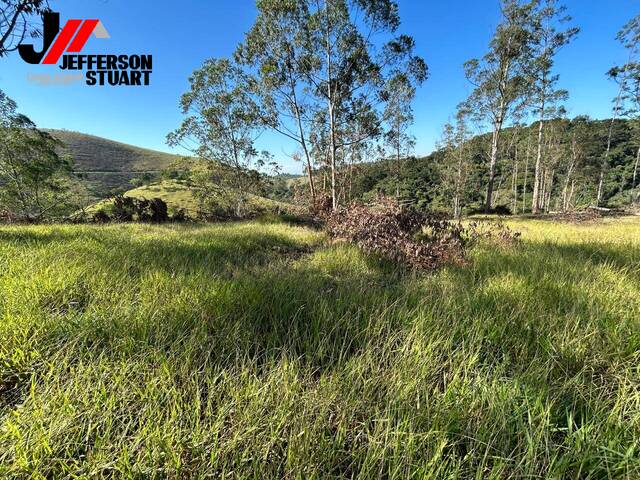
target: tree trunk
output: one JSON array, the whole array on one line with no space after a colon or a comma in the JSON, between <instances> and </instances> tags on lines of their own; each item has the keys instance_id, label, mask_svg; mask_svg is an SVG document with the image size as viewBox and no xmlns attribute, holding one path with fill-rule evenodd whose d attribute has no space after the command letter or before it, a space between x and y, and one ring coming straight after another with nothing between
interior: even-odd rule
<instances>
[{"instance_id":1,"label":"tree trunk","mask_svg":"<svg viewBox=\"0 0 640 480\"><path fill-rule=\"evenodd\" d=\"M568 203L567 194L568 190L569 182L570 181L574 166L574 162L572 162L566 177L563 189L563 211L567 212L568 208Z\"/></svg>"},{"instance_id":2,"label":"tree trunk","mask_svg":"<svg viewBox=\"0 0 640 480\"><path fill-rule=\"evenodd\" d=\"M401 166L400 159L401 155L400 134L400 127L398 126L396 133L397 137L396 150L396 170L397 168L396 175L396 199L399 199L399 188L400 180Z\"/></svg>"},{"instance_id":3,"label":"tree trunk","mask_svg":"<svg viewBox=\"0 0 640 480\"><path fill-rule=\"evenodd\" d=\"M567 204L567 208L572 210L573 209L572 200L574 193L575 180L572 180L571 185L571 189L569 195Z\"/></svg>"},{"instance_id":4,"label":"tree trunk","mask_svg":"<svg viewBox=\"0 0 640 480\"><path fill-rule=\"evenodd\" d=\"M512 211L514 214L517 213L517 191L518 169L518 147L516 143L515 148L514 164L512 184L513 196L513 200Z\"/></svg>"},{"instance_id":5,"label":"tree trunk","mask_svg":"<svg viewBox=\"0 0 640 480\"><path fill-rule=\"evenodd\" d=\"M603 182L604 184L605 171L608 166L608 160L610 153L613 128L615 121L622 94L624 90L624 81L622 81L616 98L614 102L614 107L608 133L607 146L601 165L597 194L597 206L601 206L604 193Z\"/></svg>"},{"instance_id":6,"label":"tree trunk","mask_svg":"<svg viewBox=\"0 0 640 480\"><path fill-rule=\"evenodd\" d=\"M568 205L567 194L569 182L571 178L576 162L577 158L576 144L575 133L572 143L572 150L571 163L568 170L565 180L563 190L563 211L566 212L569 206Z\"/></svg>"},{"instance_id":7,"label":"tree trunk","mask_svg":"<svg viewBox=\"0 0 640 480\"><path fill-rule=\"evenodd\" d=\"M522 208L522 212L524 215L526 208L526 195L528 176L528 169L530 153L530 134L527 137L527 145L525 161L524 182L522 191L523 193Z\"/></svg>"},{"instance_id":8,"label":"tree trunk","mask_svg":"<svg viewBox=\"0 0 640 480\"><path fill-rule=\"evenodd\" d=\"M497 162L499 143L499 137L503 121L499 120L494 127L492 139L491 152L489 170L489 176L487 186L485 209L485 213L490 213L493 207L493 195L495 175Z\"/></svg>"},{"instance_id":9,"label":"tree trunk","mask_svg":"<svg viewBox=\"0 0 640 480\"><path fill-rule=\"evenodd\" d=\"M336 148L334 127L333 112L333 107L330 107L330 120L331 138L330 151L331 173L331 181L332 203L332 207L334 211L338 208L337 187L336 157Z\"/></svg>"},{"instance_id":10,"label":"tree trunk","mask_svg":"<svg viewBox=\"0 0 640 480\"><path fill-rule=\"evenodd\" d=\"M330 35L329 16L329 0L326 0L325 7L326 23L327 21L325 44L326 51L327 71L327 91L330 137L330 156L331 178L332 206L333 210L337 210L339 202L337 194L336 149L335 115L334 108L334 101L332 89L332 74L331 51Z\"/></svg>"},{"instance_id":11,"label":"tree trunk","mask_svg":"<svg viewBox=\"0 0 640 480\"><path fill-rule=\"evenodd\" d=\"M494 191L494 197L492 200L492 205L496 204L499 197L498 195L503 183L505 178L503 174L501 174L498 181L497 187Z\"/></svg>"},{"instance_id":12,"label":"tree trunk","mask_svg":"<svg viewBox=\"0 0 640 480\"><path fill-rule=\"evenodd\" d=\"M545 197L546 177L546 173L543 167L541 174L539 192L539 197L538 201L539 209L544 206L542 205Z\"/></svg>"},{"instance_id":13,"label":"tree trunk","mask_svg":"<svg viewBox=\"0 0 640 480\"><path fill-rule=\"evenodd\" d=\"M543 121L541 116L538 131L538 140L536 162L535 167L534 182L532 200L532 213L535 214L539 213L541 194L540 195L542 176L542 164L543 132Z\"/></svg>"},{"instance_id":14,"label":"tree trunk","mask_svg":"<svg viewBox=\"0 0 640 480\"><path fill-rule=\"evenodd\" d=\"M633 189L635 189L636 185L637 175L638 169L640 162L640 146L637 151L637 154L633 172L632 190Z\"/></svg>"},{"instance_id":15,"label":"tree trunk","mask_svg":"<svg viewBox=\"0 0 640 480\"><path fill-rule=\"evenodd\" d=\"M349 170L349 176L348 195L348 200L347 200L350 204L352 201L352 194L353 166L353 161L350 165Z\"/></svg>"},{"instance_id":16,"label":"tree trunk","mask_svg":"<svg viewBox=\"0 0 640 480\"><path fill-rule=\"evenodd\" d=\"M309 186L312 199L312 205L316 205L316 192L313 175L313 168L311 159L306 142L305 133L302 125L301 114L297 100L295 89L292 83L291 87L292 93L292 97L297 124L300 137L300 142L306 159L308 176Z\"/></svg>"},{"instance_id":17,"label":"tree trunk","mask_svg":"<svg viewBox=\"0 0 640 480\"><path fill-rule=\"evenodd\" d=\"M601 170L599 176L598 186L597 193L597 197L596 202L597 206L601 206L602 202L603 194L603 186L605 170L605 163L603 160L603 164L601 166Z\"/></svg>"},{"instance_id":18,"label":"tree trunk","mask_svg":"<svg viewBox=\"0 0 640 480\"><path fill-rule=\"evenodd\" d=\"M553 190L554 182L555 171L552 169L549 175L548 188L544 187L546 188L546 198L544 204L544 209L545 213L548 213L550 208L550 203L552 195Z\"/></svg>"},{"instance_id":19,"label":"tree trunk","mask_svg":"<svg viewBox=\"0 0 640 480\"><path fill-rule=\"evenodd\" d=\"M458 159L458 163L456 184L454 200L454 218L459 219L461 215L461 201L462 175L462 168L463 156L462 152L459 152ZM458 148L462 149L462 146Z\"/></svg>"}]
</instances>

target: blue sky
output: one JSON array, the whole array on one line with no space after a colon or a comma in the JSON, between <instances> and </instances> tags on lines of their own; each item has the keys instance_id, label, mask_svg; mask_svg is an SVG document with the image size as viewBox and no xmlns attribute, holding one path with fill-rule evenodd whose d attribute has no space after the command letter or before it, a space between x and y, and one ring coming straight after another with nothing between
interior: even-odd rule
<instances>
[{"instance_id":1,"label":"blue sky","mask_svg":"<svg viewBox=\"0 0 640 480\"><path fill-rule=\"evenodd\" d=\"M164 0L147 1L117 0L51 0L52 7L61 13L61 23L70 18L100 18L111 35L110 40L90 39L83 53L151 53L155 57L151 87L91 87L81 84L62 86L40 86L26 80L29 73L56 73L56 67L25 64L16 53L0 63L0 88L19 103L20 110L44 128L62 128L84 132L144 147L181 153L166 146L165 135L178 126L181 120L178 104L179 97L187 89L187 78L206 58L230 55L251 25L256 15L254 0L183 0L179 2ZM401 31L415 37L418 53L427 60L431 76L418 93L414 106L416 119L412 133L417 137L416 154L427 154L432 151L444 124L453 113L456 105L468 95L470 88L463 76L462 62L484 53L499 16L497 0L400 0ZM586 114L596 118L604 118L610 115L611 98L615 95L615 87L604 75L613 63L624 61L624 50L615 40L616 33L627 20L640 11L639 0L566 0L565 4L581 31L577 39L558 55L557 66L561 84L571 95L567 105L570 115ZM260 138L258 147L270 150L286 171L297 173L302 167L288 158L294 147L276 134L265 134Z\"/></svg>"}]
</instances>

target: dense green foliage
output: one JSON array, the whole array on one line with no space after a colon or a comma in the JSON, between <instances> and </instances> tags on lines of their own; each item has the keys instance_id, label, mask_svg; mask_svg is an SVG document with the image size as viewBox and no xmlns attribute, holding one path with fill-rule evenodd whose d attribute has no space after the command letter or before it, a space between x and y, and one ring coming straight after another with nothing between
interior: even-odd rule
<instances>
[{"instance_id":1,"label":"dense green foliage","mask_svg":"<svg viewBox=\"0 0 640 480\"><path fill-rule=\"evenodd\" d=\"M452 199L446 176L447 164L444 150L438 150L429 156L404 160L400 168L392 160L360 164L352 170L353 174L345 199L361 199L367 201L381 194L394 196L398 193L401 200L425 209L452 210ZM578 150L578 161L571 177L576 182L572 206L578 208L594 205L596 200L600 164L606 149L608 130L612 120L590 120L579 117L571 121L558 121L548 122L559 145L554 145L554 187L551 193L550 210L562 210L563 185L570 163L572 143L575 132ZM513 209L513 169L517 145L518 174L517 183L517 212L530 210L535 159L535 143L538 125L535 123L527 127L506 129L502 134L505 138L496 171L496 184L495 205ZM606 206L621 206L640 201L640 175L637 180L636 189L632 188L633 172L640 143L640 137L636 124L629 120L616 120L613 127L612 144L604 187ZM466 211L481 209L484 201L484 187L486 183L486 164L491 145L490 133L471 138L466 146L465 156L470 164L469 177L465 183L463 205ZM526 166L527 188L523 195ZM296 185L289 184L289 191ZM320 170L320 180L323 174Z\"/></svg>"},{"instance_id":2,"label":"dense green foliage","mask_svg":"<svg viewBox=\"0 0 640 480\"><path fill-rule=\"evenodd\" d=\"M319 232L278 224L244 223L209 226L74 226L0 227L0 466L0 477L7 478L444 478L638 478L640 474L640 380L638 369L640 298L640 224L636 218L576 226L540 221L517 221L514 227L524 232L522 245L505 249L486 244L473 252L469 267L450 267L431 275L407 275L348 246L322 247Z\"/></svg>"},{"instance_id":3,"label":"dense green foliage","mask_svg":"<svg viewBox=\"0 0 640 480\"><path fill-rule=\"evenodd\" d=\"M73 199L70 193L73 182L69 161L57 152L58 142L46 132L39 130L29 118L18 112L17 105L0 90L0 219L19 219L40 220L61 215L73 207Z\"/></svg>"}]
</instances>

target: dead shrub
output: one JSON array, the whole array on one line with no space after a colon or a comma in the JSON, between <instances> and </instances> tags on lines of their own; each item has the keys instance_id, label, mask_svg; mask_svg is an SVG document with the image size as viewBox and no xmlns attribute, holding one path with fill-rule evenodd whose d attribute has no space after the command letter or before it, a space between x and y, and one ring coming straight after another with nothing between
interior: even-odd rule
<instances>
[{"instance_id":1,"label":"dead shrub","mask_svg":"<svg viewBox=\"0 0 640 480\"><path fill-rule=\"evenodd\" d=\"M330 196L321 194L317 196L311 207L311 215L323 220L327 218L331 215L333 202Z\"/></svg>"},{"instance_id":2,"label":"dead shrub","mask_svg":"<svg viewBox=\"0 0 640 480\"><path fill-rule=\"evenodd\" d=\"M461 224L450 221L445 215L434 213L423 213L411 208L402 208L395 200L383 199L379 203L369 206L354 204L341 208L327 216L326 229L331 238L352 243L370 253L374 253L412 268L423 270L433 270L446 263L460 263L464 261L466 248L469 238Z\"/></svg>"},{"instance_id":3,"label":"dead shrub","mask_svg":"<svg viewBox=\"0 0 640 480\"><path fill-rule=\"evenodd\" d=\"M92 221L95 223L99 223L101 224L108 223L112 220L108 213L101 209L94 213L92 217Z\"/></svg>"}]
</instances>

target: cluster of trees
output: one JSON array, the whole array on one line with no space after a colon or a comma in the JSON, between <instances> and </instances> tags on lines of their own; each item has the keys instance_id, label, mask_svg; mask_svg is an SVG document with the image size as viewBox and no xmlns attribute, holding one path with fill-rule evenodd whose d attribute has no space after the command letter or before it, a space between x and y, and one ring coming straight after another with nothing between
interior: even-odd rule
<instances>
[{"instance_id":1,"label":"cluster of trees","mask_svg":"<svg viewBox=\"0 0 640 480\"><path fill-rule=\"evenodd\" d=\"M454 124L446 128L442 147L427 157L404 159L399 166L386 160L359 165L351 190L354 199L372 201L381 196L395 196L398 191L401 202L422 209L447 210L454 214L484 211L488 164L492 141L492 132L476 135L468 134L461 149L458 126ZM572 119L552 119L546 123L542 157L544 161L540 212L579 210L596 204L602 158L606 154L611 120L593 120L583 116ZM523 213L531 211L533 192L533 178L537 152L536 145L539 129L538 122L525 126L508 126L501 134L504 140L500 149L493 192L493 210L503 213ZM638 124L628 119L616 119L612 130L607 173L603 187L607 206L621 207L640 200L640 189L633 181L638 149ZM276 193L292 194L290 187L287 191L280 183Z\"/></svg>"},{"instance_id":2,"label":"cluster of trees","mask_svg":"<svg viewBox=\"0 0 640 480\"><path fill-rule=\"evenodd\" d=\"M633 180L638 147L638 125L628 120L615 120L612 127L611 120L594 120L581 116L573 119L555 118L547 120L544 125L543 143L538 154L539 121L527 126L515 125L501 132L504 142L500 149L492 198L493 208L507 209L513 213L567 211L597 204L603 158L608 155L607 172L602 187L604 201L611 206L621 206L638 200L638 192ZM444 198L439 198L441 207L448 207L459 216L461 204L475 210L481 201L486 209L486 196L480 194L486 186L486 158L490 155L491 133L464 140L464 147L454 147L456 140L450 133L445 135L447 146L436 154ZM535 178L538 155L542 158L537 167L539 182L536 190Z\"/></svg>"},{"instance_id":3,"label":"cluster of trees","mask_svg":"<svg viewBox=\"0 0 640 480\"><path fill-rule=\"evenodd\" d=\"M629 52L629 60L607 74L621 86L603 139L602 125L583 117L568 121L563 104L569 93L561 88L554 64L557 53L574 39L579 31L557 0L501 0L501 18L484 56L464 63L465 75L474 88L470 96L458 106L454 121L445 125L435 165L408 161L415 139L409 134L415 90L428 78L426 63L414 53L414 39L398 33L400 22L397 5L392 0L258 0L258 18L232 59L211 59L191 77L191 90L181 98L186 119L180 128L169 135L169 144L185 146L207 161L199 171L200 191L208 191L204 184L230 185L232 192L243 192L261 183L243 173L266 163L253 144L266 128L279 133L299 146L292 156L305 164L306 184L277 182L278 195L315 204L320 196L329 195L334 209L341 203L383 192L422 206L446 205L458 217L465 208L482 203L484 211L493 211L498 203L504 209L537 213L620 200L620 192L637 188L640 138L636 133L640 112L640 69L637 59L640 19L632 19L617 36ZM635 139L637 153L634 167L630 173L626 162L613 157L613 147L625 144L618 156L628 157L629 136ZM221 177L219 164L228 166ZM366 165L376 159L378 166Z\"/></svg>"},{"instance_id":4,"label":"cluster of trees","mask_svg":"<svg viewBox=\"0 0 640 480\"><path fill-rule=\"evenodd\" d=\"M631 119L636 128L640 128L637 124L640 122L640 60L639 56L640 40L640 15L635 17L626 24L618 34L617 38L623 45L629 54L627 62L619 66L615 66L608 72L608 76L619 84L618 94L614 100L613 114L609 130L606 155L604 159L600 177L598 198L601 198L605 172L608 165L607 161L611 150L611 143L616 117ZM639 181L638 174L640 163L640 141L639 143L633 170L632 189L636 187Z\"/></svg>"},{"instance_id":5,"label":"cluster of trees","mask_svg":"<svg viewBox=\"0 0 640 480\"><path fill-rule=\"evenodd\" d=\"M400 21L397 4L390 0L257 0L258 17L232 59L210 59L190 79L190 90L182 97L181 106L186 118L180 127L168 136L169 145L180 145L192 151L213 169L210 182L225 186L239 195L238 207L242 205L242 197L249 188L245 172L265 165L265 155L255 151L255 140L267 128L293 141L298 147L292 156L304 162L308 183L308 201L314 205L318 200L317 167L326 173L324 189L329 194L334 209L345 199L356 165L377 156L394 157L398 162L407 156L414 141L407 131L412 119L411 103L416 89L428 76L425 61L414 54L414 42L411 37L397 33ZM220 176L219 164L225 165L227 175ZM200 175L200 184L207 179Z\"/></svg>"},{"instance_id":6,"label":"cluster of trees","mask_svg":"<svg viewBox=\"0 0 640 480\"><path fill-rule=\"evenodd\" d=\"M70 160L59 153L61 144L46 132L39 130L29 118L19 113L15 103L0 90L0 217L10 219L37 220L64 215L74 210L85 196L86 190L72 174Z\"/></svg>"},{"instance_id":7,"label":"cluster of trees","mask_svg":"<svg viewBox=\"0 0 640 480\"><path fill-rule=\"evenodd\" d=\"M73 176L69 159L59 154L62 145L47 133L41 130L26 116L18 112L16 103L0 89L0 217L8 219L25 219L35 221L66 214L77 208L87 196L83 185ZM0 59L15 51L23 40L42 35L40 15L50 10L47 0L0 0Z\"/></svg>"},{"instance_id":8,"label":"cluster of trees","mask_svg":"<svg viewBox=\"0 0 640 480\"><path fill-rule=\"evenodd\" d=\"M640 63L638 56L640 17L633 18L617 35L628 54L628 60L607 72L619 88L613 103L612 119L597 122L583 117L568 120L563 105L569 94L560 87L554 63L557 53L579 33L558 0L501 0L501 20L483 58L471 59L463 67L474 91L459 105L453 121L444 126L439 150L426 159L411 159L415 140L409 132L413 117L412 104L418 87L428 78L428 66L415 52L414 39L401 33L398 6L393 0L258 0L256 21L231 58L209 59L190 78L190 89L180 98L185 121L166 138L170 145L181 145L194 153L181 171L205 210L231 204L234 216L242 216L251 193L263 194L269 182L275 196L302 201L313 206L329 202L333 208L357 198L367 199L379 194L391 195L420 207L447 207L457 216L471 208L540 212L571 209L577 206L637 200L640 181ZM37 219L71 210L83 201L83 186L75 180L57 142L18 112L15 104L0 91L0 214ZM46 0L0 0L0 58L15 50L25 37L41 35L37 18L50 9ZM279 170L270 153L256 150L256 140L268 129L297 145L291 156L303 163L307 175L304 183L272 176Z\"/></svg>"},{"instance_id":9,"label":"cluster of trees","mask_svg":"<svg viewBox=\"0 0 640 480\"><path fill-rule=\"evenodd\" d=\"M472 173L477 166L477 154L485 150L486 168L484 211L493 211L498 195L496 187L510 176L511 211L519 211L519 202L533 213L558 209L567 210L573 208L577 189L588 190L595 184L594 204L600 206L617 193L618 185L628 183L633 190L637 184L638 159L640 155L640 136L634 132L637 154L633 174L617 183L612 178L612 142L621 117L633 119L633 130L640 132L635 125L640 113L640 65L637 58L640 33L640 17L633 18L617 35L629 53L629 61L607 73L620 85L606 137L600 141L607 147L603 150L587 147L594 132L586 118L577 118L569 122L562 104L568 97L568 92L558 87L559 77L554 70L554 60L558 52L578 34L579 29L572 25L565 8L555 0L502 0L502 20L495 32L485 56L465 62L465 75L474 88L469 98L460 104L453 123L445 125L441 143L443 188L449 192L451 210L458 216L469 197L468 190ZM488 148L472 141L472 131L491 131ZM535 136L524 124L533 120L537 132Z\"/></svg>"}]
</instances>

